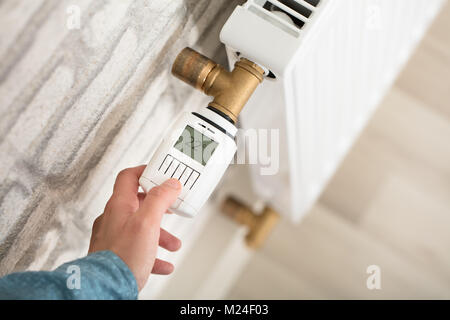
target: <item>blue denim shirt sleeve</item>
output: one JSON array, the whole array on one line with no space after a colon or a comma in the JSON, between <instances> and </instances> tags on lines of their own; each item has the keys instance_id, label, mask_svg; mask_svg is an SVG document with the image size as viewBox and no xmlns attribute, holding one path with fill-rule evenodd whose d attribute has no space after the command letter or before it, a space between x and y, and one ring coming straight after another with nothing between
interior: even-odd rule
<instances>
[{"instance_id":1,"label":"blue denim shirt sleeve","mask_svg":"<svg viewBox=\"0 0 450 320\"><path fill-rule=\"evenodd\" d=\"M126 300L137 299L138 293L138 287L134 276L123 260L111 251L102 251L91 254L86 257L64 264L53 271L31 272L14 273L6 276L0 279L0 299L20 299L43 300L68 299L81 299L88 300L99 299L103 300L116 299L122 299Z\"/></svg>"}]
</instances>

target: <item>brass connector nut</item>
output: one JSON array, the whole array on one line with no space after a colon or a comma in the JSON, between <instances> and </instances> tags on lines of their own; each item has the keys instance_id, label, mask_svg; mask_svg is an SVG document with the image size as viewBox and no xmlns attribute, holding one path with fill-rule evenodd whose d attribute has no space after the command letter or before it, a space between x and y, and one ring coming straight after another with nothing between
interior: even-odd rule
<instances>
[{"instance_id":1,"label":"brass connector nut","mask_svg":"<svg viewBox=\"0 0 450 320\"><path fill-rule=\"evenodd\" d=\"M172 67L172 74L181 80L197 89L201 90L208 76L217 64L213 61L190 48L184 48L181 52L177 57Z\"/></svg>"}]
</instances>

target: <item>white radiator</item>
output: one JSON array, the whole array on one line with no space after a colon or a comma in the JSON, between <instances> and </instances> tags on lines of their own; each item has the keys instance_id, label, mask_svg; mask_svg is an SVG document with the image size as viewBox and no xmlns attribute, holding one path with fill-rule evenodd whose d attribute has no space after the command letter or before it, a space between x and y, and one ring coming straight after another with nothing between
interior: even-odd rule
<instances>
[{"instance_id":1,"label":"white radiator","mask_svg":"<svg viewBox=\"0 0 450 320\"><path fill-rule=\"evenodd\" d=\"M256 192L281 212L295 221L299 220L314 202L348 150L393 82L444 1L434 0L251 0L236 9L222 30L221 39L227 46L230 62L234 63L238 56L244 56L268 68L276 76L276 80L265 81L252 98L242 115L241 121L244 128L269 128L280 129L280 169L278 174L271 176L261 176L259 166L252 166L253 184Z\"/></svg>"}]
</instances>

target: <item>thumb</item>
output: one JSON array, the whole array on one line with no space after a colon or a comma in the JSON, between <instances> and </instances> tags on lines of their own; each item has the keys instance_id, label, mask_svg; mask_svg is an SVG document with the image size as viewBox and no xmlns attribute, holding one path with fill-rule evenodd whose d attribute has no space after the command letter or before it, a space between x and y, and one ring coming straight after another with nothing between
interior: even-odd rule
<instances>
[{"instance_id":1,"label":"thumb","mask_svg":"<svg viewBox=\"0 0 450 320\"><path fill-rule=\"evenodd\" d=\"M148 192L139 209L136 214L140 215L140 219L151 220L151 223L157 223L159 228L160 221L163 215L176 200L178 196L181 192L182 185L178 180L174 179L170 179L165 182L161 185L157 186L153 188Z\"/></svg>"}]
</instances>

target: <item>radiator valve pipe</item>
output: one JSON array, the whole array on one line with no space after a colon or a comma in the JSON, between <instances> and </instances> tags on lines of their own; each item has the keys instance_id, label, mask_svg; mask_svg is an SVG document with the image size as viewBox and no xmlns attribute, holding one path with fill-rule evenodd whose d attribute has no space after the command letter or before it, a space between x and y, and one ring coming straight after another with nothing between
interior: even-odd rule
<instances>
[{"instance_id":1,"label":"radiator valve pipe","mask_svg":"<svg viewBox=\"0 0 450 320\"><path fill-rule=\"evenodd\" d=\"M219 64L190 48L184 48L176 59L173 65L172 70L173 75L195 88L214 98L209 104L209 107L214 109L235 123L240 113L258 86L263 81L265 72L262 68L255 63L247 59L243 58L235 64L234 68L231 72L227 70Z\"/></svg>"}]
</instances>

